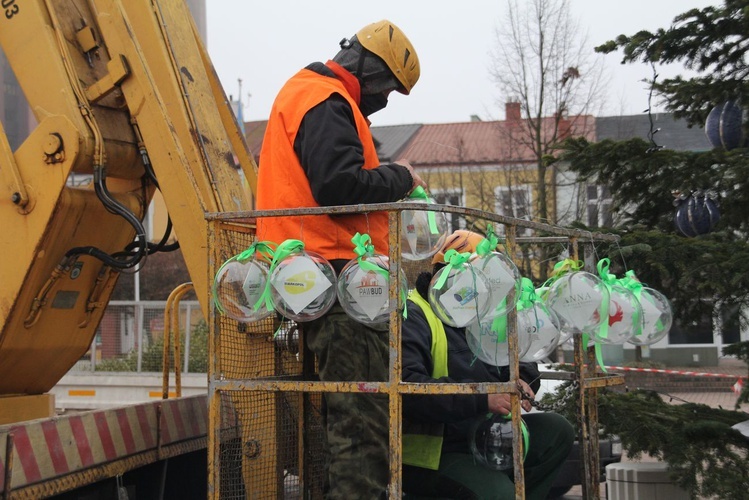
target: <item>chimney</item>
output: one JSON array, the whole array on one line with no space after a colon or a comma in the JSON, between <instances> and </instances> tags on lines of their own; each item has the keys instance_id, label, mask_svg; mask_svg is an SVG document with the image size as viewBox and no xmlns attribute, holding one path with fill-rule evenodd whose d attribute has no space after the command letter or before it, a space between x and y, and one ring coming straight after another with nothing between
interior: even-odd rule
<instances>
[{"instance_id":1,"label":"chimney","mask_svg":"<svg viewBox=\"0 0 749 500\"><path fill-rule=\"evenodd\" d=\"M568 138L571 136L572 128L572 123L570 119L561 113L556 113L555 117L558 121L557 126L557 135L559 140L563 140Z\"/></svg>"},{"instance_id":2,"label":"chimney","mask_svg":"<svg viewBox=\"0 0 749 500\"><path fill-rule=\"evenodd\" d=\"M519 102L506 102L505 107L506 121L520 121L521 117L521 106Z\"/></svg>"}]
</instances>

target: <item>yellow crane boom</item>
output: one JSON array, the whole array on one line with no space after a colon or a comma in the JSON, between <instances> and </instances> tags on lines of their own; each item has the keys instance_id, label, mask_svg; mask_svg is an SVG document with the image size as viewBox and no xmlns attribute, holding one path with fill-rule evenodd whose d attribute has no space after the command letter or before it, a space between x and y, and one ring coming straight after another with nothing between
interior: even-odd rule
<instances>
[{"instance_id":1,"label":"yellow crane boom","mask_svg":"<svg viewBox=\"0 0 749 500\"><path fill-rule=\"evenodd\" d=\"M209 286L206 212L250 210L252 195L244 186L254 186L256 167L183 0L6 0L0 18L0 44L39 124L17 150L11 150L4 130L0 130L0 294L0 397L42 395L54 385L88 349L120 272L137 268L147 250L142 220L158 185L164 199L205 315ZM68 182L72 174L91 174L89 185L75 186Z\"/></svg>"}]
</instances>

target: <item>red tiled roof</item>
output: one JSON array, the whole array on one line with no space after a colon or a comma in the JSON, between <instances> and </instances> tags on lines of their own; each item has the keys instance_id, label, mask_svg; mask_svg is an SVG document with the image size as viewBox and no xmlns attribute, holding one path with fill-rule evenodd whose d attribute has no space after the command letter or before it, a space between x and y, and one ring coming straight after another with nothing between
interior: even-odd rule
<instances>
[{"instance_id":1,"label":"red tiled roof","mask_svg":"<svg viewBox=\"0 0 749 500\"><path fill-rule=\"evenodd\" d=\"M373 133L382 141L392 141L397 137L400 142L409 142L400 152L394 151L393 144L381 144L379 149L390 151L397 156L384 160L408 159L412 164L423 167L465 165L496 165L510 162L517 163L535 161L535 156L530 148L524 144L528 135L522 128L524 121L506 121L482 121L457 123L414 125L400 128L407 133L415 132L410 140L406 137L387 135L389 127L373 127ZM557 127L553 118L545 118L543 123L546 134L550 136L556 130L575 136L582 136L595 141L595 117L588 115L582 115L563 120ZM267 120L245 122L245 135L248 147L258 162Z\"/></svg>"},{"instance_id":2,"label":"red tiled roof","mask_svg":"<svg viewBox=\"0 0 749 500\"><path fill-rule=\"evenodd\" d=\"M245 133L245 139L249 149L256 162L259 161L259 157L263 139L267 125L267 120L260 121L252 121L244 123Z\"/></svg>"},{"instance_id":3,"label":"red tiled roof","mask_svg":"<svg viewBox=\"0 0 749 500\"><path fill-rule=\"evenodd\" d=\"M422 166L478 165L511 162L529 162L534 160L535 156L530 148L524 143L528 134L522 130L523 122L504 121L478 122L472 122L424 125L419 130L405 149L399 154L399 158L408 160L415 165ZM543 123L546 134L550 137L554 130L569 129L569 135L580 135L595 140L595 119L587 114L564 121L556 128L552 118L546 118Z\"/></svg>"}]
</instances>

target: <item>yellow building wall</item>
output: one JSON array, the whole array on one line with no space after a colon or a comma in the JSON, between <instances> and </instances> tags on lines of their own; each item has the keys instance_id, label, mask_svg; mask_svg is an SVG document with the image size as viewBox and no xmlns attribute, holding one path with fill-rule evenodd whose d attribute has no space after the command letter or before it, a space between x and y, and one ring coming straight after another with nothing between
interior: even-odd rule
<instances>
[{"instance_id":1,"label":"yellow building wall","mask_svg":"<svg viewBox=\"0 0 749 500\"><path fill-rule=\"evenodd\" d=\"M534 165L526 165L519 167L444 167L419 170L419 174L427 182L430 193L438 193L442 191L460 192L465 207L494 212L499 201L496 194L497 188L517 188L529 186L531 195L531 209L532 219L536 221L539 210L537 204L539 199L537 182L538 174ZM551 220L555 217L555 200L553 182L553 173L550 168L546 173L547 197L547 212Z\"/></svg>"},{"instance_id":2,"label":"yellow building wall","mask_svg":"<svg viewBox=\"0 0 749 500\"><path fill-rule=\"evenodd\" d=\"M429 192L436 194L446 191L453 193L460 192L464 207L496 212L498 201L496 193L497 188L518 188L526 186L530 187L532 220L538 221L538 198L537 173L535 165L524 165L516 168L502 167L450 167L419 170L419 174L427 182ZM541 250L538 245L519 245L517 252L511 258L520 269L523 275L536 281L545 279L548 269L542 270L539 263L548 261L547 250ZM553 173L550 168L546 173L547 193L547 211L550 219L554 220L556 203L553 182ZM465 229L481 232L486 232L486 222L463 219ZM504 233L503 227L495 227L494 231L500 234ZM531 233L525 233L518 236L538 236ZM563 249L552 248L552 253ZM553 258L549 265L554 265Z\"/></svg>"}]
</instances>

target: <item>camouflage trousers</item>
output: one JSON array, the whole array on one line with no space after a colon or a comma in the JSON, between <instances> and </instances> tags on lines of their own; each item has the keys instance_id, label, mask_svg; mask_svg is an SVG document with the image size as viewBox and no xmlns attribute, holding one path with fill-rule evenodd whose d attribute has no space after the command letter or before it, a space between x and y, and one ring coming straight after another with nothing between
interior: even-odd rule
<instances>
[{"instance_id":1,"label":"camouflage trousers","mask_svg":"<svg viewBox=\"0 0 749 500\"><path fill-rule=\"evenodd\" d=\"M326 465L327 474L327 499L373 499L384 498L389 480L388 439L388 395L377 394L326 393L324 414L327 446ZM305 338L308 346L317 356L320 379L324 381L386 381L388 374L388 324L369 326L353 321L337 303L324 317L304 325Z\"/></svg>"}]
</instances>

